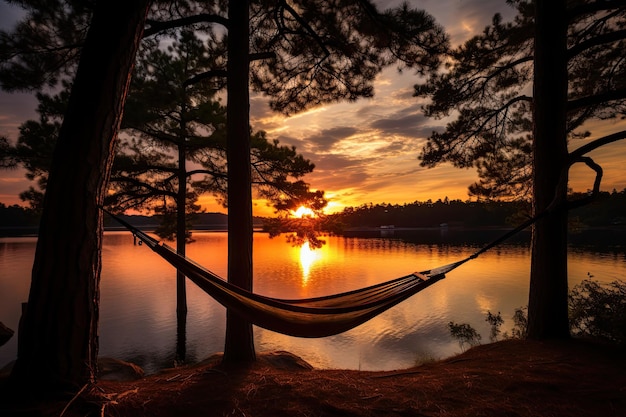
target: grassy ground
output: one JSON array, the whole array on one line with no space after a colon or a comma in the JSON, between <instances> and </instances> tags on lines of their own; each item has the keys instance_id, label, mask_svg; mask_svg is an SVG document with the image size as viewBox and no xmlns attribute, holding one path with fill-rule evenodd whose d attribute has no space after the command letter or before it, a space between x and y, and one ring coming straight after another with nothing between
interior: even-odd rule
<instances>
[{"instance_id":1,"label":"grassy ground","mask_svg":"<svg viewBox=\"0 0 626 417\"><path fill-rule=\"evenodd\" d=\"M539 417L584 416L626 416L626 352L615 348L576 340L547 342L509 340L480 346L454 357L408 369L385 372L369 372L345 370L315 370L287 353L261 355L256 364L247 368L226 368L219 366L219 360L210 360L198 365L170 370L134 381L121 382L101 381L72 400L43 404L12 404L5 400L0 407L0 415L82 416L150 417L171 416L244 416L250 417L313 416L526 416Z\"/></svg>"}]
</instances>

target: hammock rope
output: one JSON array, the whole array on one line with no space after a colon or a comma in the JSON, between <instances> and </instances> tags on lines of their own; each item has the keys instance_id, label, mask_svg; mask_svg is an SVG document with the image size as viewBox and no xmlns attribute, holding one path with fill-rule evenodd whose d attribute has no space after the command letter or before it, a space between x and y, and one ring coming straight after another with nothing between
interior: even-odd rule
<instances>
[{"instance_id":1,"label":"hammock rope","mask_svg":"<svg viewBox=\"0 0 626 417\"><path fill-rule=\"evenodd\" d=\"M576 155L563 170L561 182L567 185L567 173L571 165L582 162L596 172L596 176L593 189L589 196L575 201L560 200L555 193L555 199L541 212L535 215L467 257L459 261L428 270L411 274L374 285L346 292L319 297L299 299L281 299L264 296L243 289L230 283L204 267L179 254L173 249L147 234L100 206L102 210L121 224L209 295L225 307L234 311L246 320L260 327L291 336L310 338L325 337L341 333L358 326L444 278L446 274L494 247L530 226L547 215L560 210L567 210L587 204L595 199L599 194L603 169L590 158Z\"/></svg>"},{"instance_id":2,"label":"hammock rope","mask_svg":"<svg viewBox=\"0 0 626 417\"><path fill-rule=\"evenodd\" d=\"M344 332L358 326L444 278L446 272L458 266L459 262L428 271L417 272L385 282L354 290L325 296L299 299L282 299L265 296L248 291L228 282L211 271L186 257L180 255L172 248L147 234L115 215L103 209L108 214L125 227L152 250L158 254L200 288L225 307L234 311L243 318L260 327L287 335L308 338L326 337Z\"/></svg>"},{"instance_id":3,"label":"hammock rope","mask_svg":"<svg viewBox=\"0 0 626 417\"><path fill-rule=\"evenodd\" d=\"M531 219L462 260L425 271L417 272L374 285L350 291L318 297L297 299L282 299L265 296L247 291L229 282L192 260L179 254L172 248L103 208L101 209L126 228L136 237L183 274L201 289L225 307L234 311L246 320L265 329L292 336L308 338L327 337L347 331L369 320L444 278L446 274L522 230L532 223Z\"/></svg>"},{"instance_id":4,"label":"hammock rope","mask_svg":"<svg viewBox=\"0 0 626 417\"><path fill-rule=\"evenodd\" d=\"M576 204L554 201L542 212L528 219L513 229L507 232L464 259L428 270L414 273L374 285L346 292L319 297L298 299L281 299L260 295L243 289L225 280L201 265L184 256L178 254L175 250L101 207L103 211L125 227L151 249L158 254L205 292L225 307L234 311L247 321L265 329L292 336L308 338L326 337L344 332L360 325L444 278L446 274L501 243L530 226L543 217L558 210L566 210Z\"/></svg>"}]
</instances>

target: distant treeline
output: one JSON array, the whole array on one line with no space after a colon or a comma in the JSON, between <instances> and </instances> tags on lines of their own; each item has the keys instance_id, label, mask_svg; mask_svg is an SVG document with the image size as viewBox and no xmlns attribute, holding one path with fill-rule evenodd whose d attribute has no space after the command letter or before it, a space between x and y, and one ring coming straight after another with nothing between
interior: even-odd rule
<instances>
[{"instance_id":1,"label":"distant treeline","mask_svg":"<svg viewBox=\"0 0 626 417\"><path fill-rule=\"evenodd\" d=\"M17 205L8 206L0 202L0 228L38 228L40 217L37 212L29 208Z\"/></svg>"},{"instance_id":2,"label":"distant treeline","mask_svg":"<svg viewBox=\"0 0 626 417\"><path fill-rule=\"evenodd\" d=\"M524 202L483 201L485 202L453 200L445 199L436 201L416 202L399 205L385 204L367 204L357 207L348 207L342 212L329 216L327 230L337 230L364 227L392 226L396 227L438 227L445 225L452 227L509 227L519 224L530 216L530 203ZM594 202L585 206L572 210L570 214L570 223L575 227L607 227L621 225L626 225L626 189L620 192L602 192ZM586 197L584 193L575 193L569 196L571 200Z\"/></svg>"},{"instance_id":3,"label":"distant treeline","mask_svg":"<svg viewBox=\"0 0 626 417\"><path fill-rule=\"evenodd\" d=\"M36 233L39 225L40 216L37 212L27 207L16 205L8 206L0 202L0 232L5 235L10 234ZM196 213L191 222L194 228L199 229L218 229L222 230L226 229L228 220L227 215L220 213ZM120 215L122 219L135 226L144 229L151 230L156 228L161 222L161 216L131 215ZM109 229L124 228L110 216L104 215L104 227ZM262 225L263 218L254 217L254 225Z\"/></svg>"},{"instance_id":4,"label":"distant treeline","mask_svg":"<svg viewBox=\"0 0 626 417\"><path fill-rule=\"evenodd\" d=\"M342 212L327 216L323 221L322 229L339 232L350 228L390 226L399 227L439 227L444 224L450 227L510 227L518 224L530 216L530 206L529 202L479 201L450 200L446 198L442 200L408 203L400 205L370 203L355 207L348 207ZM609 227L626 225L626 188L620 192L602 192L593 203L573 210L570 214L570 224L576 227ZM7 206L0 202L0 228L7 230L36 229L39 223L39 215L29 208L17 205ZM197 213L192 222L193 226L199 228L225 228L227 224L227 215L219 213ZM146 228L154 227L160 223L160 218L156 216L122 216L131 224ZM120 227L112 218L105 216L105 227ZM570 196L571 200L587 196L581 193L575 193ZM263 219L258 217L253 220L258 227L263 223Z\"/></svg>"}]
</instances>

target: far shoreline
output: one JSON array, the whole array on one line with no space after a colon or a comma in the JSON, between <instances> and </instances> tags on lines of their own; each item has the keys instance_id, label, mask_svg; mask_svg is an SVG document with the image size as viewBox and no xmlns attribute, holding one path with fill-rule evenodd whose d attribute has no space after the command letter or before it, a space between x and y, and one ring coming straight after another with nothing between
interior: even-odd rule
<instances>
[{"instance_id":1,"label":"far shoreline","mask_svg":"<svg viewBox=\"0 0 626 417\"><path fill-rule=\"evenodd\" d=\"M451 232L500 232L505 233L513 229L513 227L504 225L486 226L461 226L456 226L404 227L400 226L398 227L386 228L371 226L359 226L347 228L343 232L335 235L347 237L357 237L361 234L368 237L376 233L382 237L393 237L396 232L434 232L438 231L442 233ZM15 237L38 237L38 226L12 226L10 227L0 227L0 238ZM601 226L585 227L575 230L570 230L570 234L574 235L583 232L626 232L626 226L622 225L611 225L609 226ZM195 226L190 230L193 232L228 232L228 228L221 224L200 224ZM135 225L136 228L147 233L153 233L158 226L155 224L147 225ZM122 226L104 226L104 232L119 232L130 231ZM254 224L254 233L269 233L264 230L262 224ZM530 232L530 227L520 232L521 233ZM324 236L328 232L321 232Z\"/></svg>"}]
</instances>

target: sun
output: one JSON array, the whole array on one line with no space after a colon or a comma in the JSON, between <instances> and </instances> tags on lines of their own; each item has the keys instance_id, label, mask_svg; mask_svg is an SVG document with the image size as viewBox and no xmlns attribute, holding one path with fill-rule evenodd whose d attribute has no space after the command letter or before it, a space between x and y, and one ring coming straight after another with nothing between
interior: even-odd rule
<instances>
[{"instance_id":1,"label":"sun","mask_svg":"<svg viewBox=\"0 0 626 417\"><path fill-rule=\"evenodd\" d=\"M301 264L303 277L302 278L302 285L305 286L307 285L311 269L312 264L318 259L319 252L311 248L308 241L301 246L300 251L300 262Z\"/></svg>"},{"instance_id":2,"label":"sun","mask_svg":"<svg viewBox=\"0 0 626 417\"><path fill-rule=\"evenodd\" d=\"M304 206L300 206L297 210L293 211L292 210L292 215L297 218L312 217L316 216L315 215L314 211L309 208Z\"/></svg>"}]
</instances>

